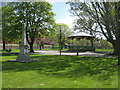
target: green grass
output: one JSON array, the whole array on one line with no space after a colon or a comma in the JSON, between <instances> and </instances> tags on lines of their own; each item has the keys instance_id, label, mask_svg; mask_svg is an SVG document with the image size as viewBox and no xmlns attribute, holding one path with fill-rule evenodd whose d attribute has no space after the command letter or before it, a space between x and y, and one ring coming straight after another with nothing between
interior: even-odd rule
<instances>
[{"instance_id":1,"label":"green grass","mask_svg":"<svg viewBox=\"0 0 120 90\"><path fill-rule=\"evenodd\" d=\"M53 48L45 48L41 50L60 50L59 49L59 47L57 46ZM96 51L113 51L113 49L96 49ZM21 50L17 49L12 49L11 53L12 52L19 52ZM1 51L0 49L0 53L6 53L6 51ZM41 49L34 49L36 52L36 50L40 50ZM61 49L64 50L69 50L67 49Z\"/></svg>"},{"instance_id":2,"label":"green grass","mask_svg":"<svg viewBox=\"0 0 120 90\"><path fill-rule=\"evenodd\" d=\"M5 88L117 88L118 86L118 75L117 70L118 70L116 65L117 63L117 59L115 58L110 58L96 57L76 56L69 56L63 55L65 56L46 55L31 55L31 58L35 60L39 60L36 62L26 63L10 62L6 61L15 59L17 55L13 54L3 54L3 62L2 60L3 68L3 72L2 87Z\"/></svg>"},{"instance_id":3,"label":"green grass","mask_svg":"<svg viewBox=\"0 0 120 90\"><path fill-rule=\"evenodd\" d=\"M59 47L57 46L53 48L45 48L41 50L59 50ZM18 49L12 49L12 51L10 51L15 53L17 52L20 52L20 50ZM6 51L4 51L0 50L0 53L6 53ZM34 49L34 51L39 51L41 49ZM69 50L67 49L61 49L64 50ZM29 52L29 51L28 50L28 52Z\"/></svg>"},{"instance_id":4,"label":"green grass","mask_svg":"<svg viewBox=\"0 0 120 90\"><path fill-rule=\"evenodd\" d=\"M20 50L18 49L12 49L11 53L12 52L20 52ZM0 53L6 53L5 49L4 51L0 50Z\"/></svg>"},{"instance_id":5,"label":"green grass","mask_svg":"<svg viewBox=\"0 0 120 90\"><path fill-rule=\"evenodd\" d=\"M42 50L60 50L60 47L59 46L55 46L52 48L45 48L43 49L42 47ZM69 50L64 48L63 48L62 50ZM33 49L36 51L37 50L41 50L39 49Z\"/></svg>"},{"instance_id":6,"label":"green grass","mask_svg":"<svg viewBox=\"0 0 120 90\"><path fill-rule=\"evenodd\" d=\"M113 49L96 49L96 51L113 51Z\"/></svg>"}]
</instances>

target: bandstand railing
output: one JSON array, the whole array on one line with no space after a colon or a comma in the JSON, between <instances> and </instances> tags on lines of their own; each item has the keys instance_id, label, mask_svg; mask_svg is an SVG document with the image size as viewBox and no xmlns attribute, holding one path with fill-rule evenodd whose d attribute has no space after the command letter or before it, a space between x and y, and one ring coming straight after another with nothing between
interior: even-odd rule
<instances>
[{"instance_id":1,"label":"bandstand railing","mask_svg":"<svg viewBox=\"0 0 120 90\"><path fill-rule=\"evenodd\" d=\"M95 48L91 46L70 46L69 44L68 49L70 51L80 51L78 52L85 51L95 51Z\"/></svg>"}]
</instances>

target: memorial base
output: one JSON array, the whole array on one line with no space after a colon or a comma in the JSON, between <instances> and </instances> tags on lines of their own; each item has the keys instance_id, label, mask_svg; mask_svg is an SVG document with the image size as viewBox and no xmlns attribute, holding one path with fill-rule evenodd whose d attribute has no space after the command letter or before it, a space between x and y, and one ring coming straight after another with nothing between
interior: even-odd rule
<instances>
[{"instance_id":1,"label":"memorial base","mask_svg":"<svg viewBox=\"0 0 120 90\"><path fill-rule=\"evenodd\" d=\"M29 55L30 54L19 54L16 60L9 60L9 62L19 62L23 63L34 62L38 60L31 60L31 59Z\"/></svg>"}]
</instances>

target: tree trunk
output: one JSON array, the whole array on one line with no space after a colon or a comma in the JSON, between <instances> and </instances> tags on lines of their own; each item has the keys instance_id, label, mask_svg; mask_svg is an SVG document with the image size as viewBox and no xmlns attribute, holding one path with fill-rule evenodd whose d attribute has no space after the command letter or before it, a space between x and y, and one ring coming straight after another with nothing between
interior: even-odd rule
<instances>
[{"instance_id":1,"label":"tree trunk","mask_svg":"<svg viewBox=\"0 0 120 90\"><path fill-rule=\"evenodd\" d=\"M116 44L112 44L114 49L113 55L114 53L114 55L118 55L119 54L118 45Z\"/></svg>"},{"instance_id":2,"label":"tree trunk","mask_svg":"<svg viewBox=\"0 0 120 90\"><path fill-rule=\"evenodd\" d=\"M39 43L37 43L37 50L39 47Z\"/></svg>"},{"instance_id":3,"label":"tree trunk","mask_svg":"<svg viewBox=\"0 0 120 90\"><path fill-rule=\"evenodd\" d=\"M91 44L92 51L95 51L94 47L93 38L90 40Z\"/></svg>"},{"instance_id":4,"label":"tree trunk","mask_svg":"<svg viewBox=\"0 0 120 90\"><path fill-rule=\"evenodd\" d=\"M120 52L119 43L114 43L113 45L112 43L114 50L113 54L118 56L118 65L120 65Z\"/></svg>"},{"instance_id":5,"label":"tree trunk","mask_svg":"<svg viewBox=\"0 0 120 90\"><path fill-rule=\"evenodd\" d=\"M44 44L42 44L42 48L44 49Z\"/></svg>"},{"instance_id":6,"label":"tree trunk","mask_svg":"<svg viewBox=\"0 0 120 90\"><path fill-rule=\"evenodd\" d=\"M3 50L7 49L6 48L5 44L6 44L4 39L3 41Z\"/></svg>"},{"instance_id":7,"label":"tree trunk","mask_svg":"<svg viewBox=\"0 0 120 90\"><path fill-rule=\"evenodd\" d=\"M118 54L118 65L120 65L120 54Z\"/></svg>"},{"instance_id":8,"label":"tree trunk","mask_svg":"<svg viewBox=\"0 0 120 90\"><path fill-rule=\"evenodd\" d=\"M30 47L30 52L32 52L33 54L34 50L33 48L34 40L36 39L32 38L29 38L32 40L29 40L27 31L26 33L26 39Z\"/></svg>"},{"instance_id":9,"label":"tree trunk","mask_svg":"<svg viewBox=\"0 0 120 90\"><path fill-rule=\"evenodd\" d=\"M117 49L118 61L118 65L120 65L120 47L119 49L120 45L120 36L118 41L117 39Z\"/></svg>"},{"instance_id":10,"label":"tree trunk","mask_svg":"<svg viewBox=\"0 0 120 90\"><path fill-rule=\"evenodd\" d=\"M34 53L32 52L34 52L33 47L33 43L28 44L30 45L30 52Z\"/></svg>"},{"instance_id":11,"label":"tree trunk","mask_svg":"<svg viewBox=\"0 0 120 90\"><path fill-rule=\"evenodd\" d=\"M40 43L39 47L41 51L42 49L42 47Z\"/></svg>"}]
</instances>

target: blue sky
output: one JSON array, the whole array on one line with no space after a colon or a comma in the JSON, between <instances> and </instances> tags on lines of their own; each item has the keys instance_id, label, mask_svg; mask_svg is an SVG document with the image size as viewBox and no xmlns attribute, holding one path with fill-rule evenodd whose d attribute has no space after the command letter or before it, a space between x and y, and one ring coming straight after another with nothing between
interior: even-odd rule
<instances>
[{"instance_id":1,"label":"blue sky","mask_svg":"<svg viewBox=\"0 0 120 90\"><path fill-rule=\"evenodd\" d=\"M75 18L76 17L71 16L72 14L68 11L70 10L70 6L67 4L65 3L67 2L55 2L51 4L54 6L52 7L54 8L52 8L54 13L56 14L55 19L56 23L62 23L67 24L71 29L72 27L72 23L74 22Z\"/></svg>"},{"instance_id":2,"label":"blue sky","mask_svg":"<svg viewBox=\"0 0 120 90\"><path fill-rule=\"evenodd\" d=\"M66 18L69 16L70 16L70 14L68 10L69 10L69 5L67 4L64 3L66 2L58 2L51 4L53 5L53 9L52 7L54 13L56 13L55 19L59 19Z\"/></svg>"}]
</instances>

